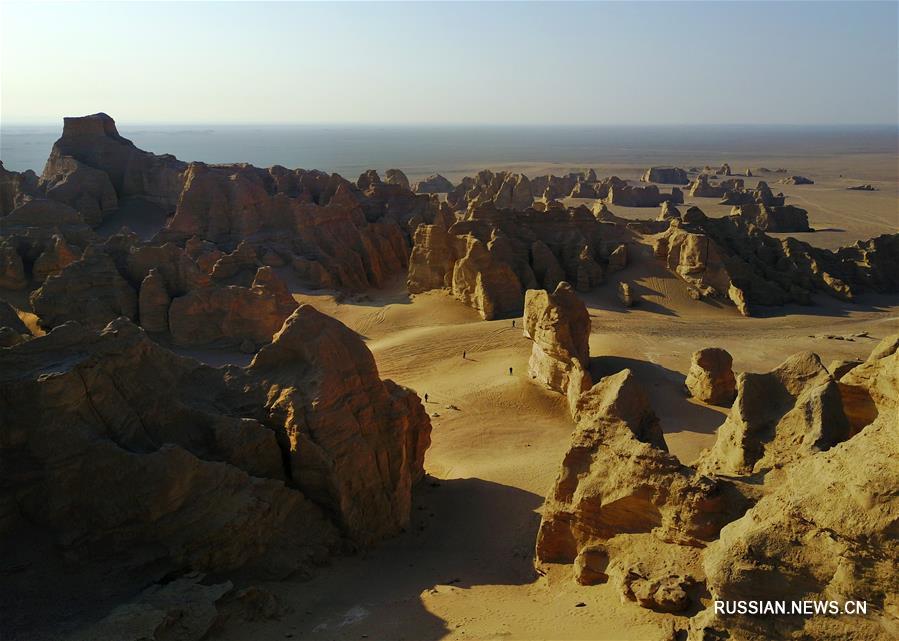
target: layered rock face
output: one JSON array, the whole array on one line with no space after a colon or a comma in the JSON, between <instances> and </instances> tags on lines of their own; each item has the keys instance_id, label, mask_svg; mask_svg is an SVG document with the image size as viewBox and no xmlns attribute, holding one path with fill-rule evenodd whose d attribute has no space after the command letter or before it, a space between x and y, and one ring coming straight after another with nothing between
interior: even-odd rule
<instances>
[{"instance_id":1,"label":"layered rock face","mask_svg":"<svg viewBox=\"0 0 899 641\"><path fill-rule=\"evenodd\" d=\"M159 156L139 149L129 140L119 135L114 120L103 112L89 116L65 118L62 137L55 142L41 179L62 189L64 182L75 181L64 189L67 204L74 206L80 199L97 204L102 217L105 205L116 206L108 187L113 187L117 198L139 197L171 209L176 204L183 184L187 164L170 155ZM106 180L99 174L105 174Z\"/></svg>"},{"instance_id":2,"label":"layered rock face","mask_svg":"<svg viewBox=\"0 0 899 641\"><path fill-rule=\"evenodd\" d=\"M563 176L547 175L537 176L530 181L532 191L534 195L540 194L551 199L563 198L572 195L574 191L588 190L595 195L586 197L598 198L607 196L608 188L604 181L598 181L596 173L593 169L583 172L573 172ZM620 181L617 177L611 180Z\"/></svg>"},{"instance_id":3,"label":"layered rock face","mask_svg":"<svg viewBox=\"0 0 899 641\"><path fill-rule=\"evenodd\" d=\"M641 178L641 182L647 182L663 184L686 185L690 182L687 172L684 169L676 167L651 167L645 172Z\"/></svg>"},{"instance_id":4,"label":"layered rock face","mask_svg":"<svg viewBox=\"0 0 899 641\"><path fill-rule=\"evenodd\" d=\"M359 182L363 189L335 175L274 167L266 170L244 165L215 167L192 163L186 172L187 178L173 218L158 238L181 243L194 236L228 248L243 240L258 248L260 252L278 255L283 262L296 265L300 277L314 287L335 287L357 291L382 284L393 274L406 268L409 249L408 236L420 222L432 222L439 206L430 197L414 195L401 185L381 182L375 171Z\"/></svg>"},{"instance_id":5,"label":"layered rock face","mask_svg":"<svg viewBox=\"0 0 899 641\"><path fill-rule=\"evenodd\" d=\"M586 208L539 211L498 210L491 204L470 208L460 220L451 223L448 228L438 225L422 225L416 232L409 264L407 284L412 294L446 286L456 297L479 310L485 319L519 315L523 308L525 290L541 287L552 291L564 279L580 291L587 291L600 283L610 254L619 243L606 243L602 240L603 226Z\"/></svg>"},{"instance_id":6,"label":"layered rock face","mask_svg":"<svg viewBox=\"0 0 899 641\"><path fill-rule=\"evenodd\" d=\"M77 571L81 561L152 574L151 580L181 569L225 572L238 568L284 577L296 571L307 572L327 555L351 545L367 545L408 525L412 484L423 475L422 463L431 428L421 402L413 392L379 378L373 359L360 337L337 321L304 306L292 315L276 338L246 369L209 367L166 351L123 317L97 332L76 323L61 324L46 335L0 351L0 456L0 537L49 535Z\"/></svg>"},{"instance_id":7,"label":"layered rock face","mask_svg":"<svg viewBox=\"0 0 899 641\"><path fill-rule=\"evenodd\" d=\"M326 507L352 539L365 544L396 533L408 525L412 485L422 478L424 454L430 443L430 422L417 394L388 380L380 380L374 358L359 336L344 325L304 304L293 313L271 343L258 353L247 370L268 391L263 398L269 424L274 424L278 439L287 455L292 477L299 488L315 502Z\"/></svg>"},{"instance_id":8,"label":"layered rock face","mask_svg":"<svg viewBox=\"0 0 899 641\"><path fill-rule=\"evenodd\" d=\"M885 235L833 251L817 248L791 237L780 240L768 236L740 215L716 219L707 217L696 207L690 209L681 221L672 221L667 232L655 239L655 254L675 273L696 289L699 295L716 297L733 302L744 315L752 315L752 305L809 304L813 293L822 292L843 300L850 300L864 292L899 292L899 234Z\"/></svg>"},{"instance_id":9,"label":"layered rock face","mask_svg":"<svg viewBox=\"0 0 899 641\"><path fill-rule=\"evenodd\" d=\"M562 281L552 293L545 290L528 290L525 295L523 322L523 334L534 342L528 366L528 374L534 379L555 391L567 396L574 408L581 393L593 386L589 370L589 339L591 323L586 307L568 283Z\"/></svg>"},{"instance_id":10,"label":"layered rock face","mask_svg":"<svg viewBox=\"0 0 899 641\"><path fill-rule=\"evenodd\" d=\"M534 196L529 179L522 174L503 172L493 172L489 170L483 170L474 177L465 177L456 188L447 194L447 202L452 206L458 209L465 209L470 206L477 207L491 203L498 209L525 209L531 206L534 200Z\"/></svg>"},{"instance_id":11,"label":"layered rock face","mask_svg":"<svg viewBox=\"0 0 899 641\"><path fill-rule=\"evenodd\" d=\"M737 393L735 376L732 368L733 360L728 352L719 348L706 348L693 353L690 366L685 383L691 396L704 402L716 405L731 405Z\"/></svg>"},{"instance_id":12,"label":"layered rock face","mask_svg":"<svg viewBox=\"0 0 899 641\"><path fill-rule=\"evenodd\" d=\"M90 328L99 329L120 316L134 319L137 315L137 293L120 274L111 258L95 246L89 246L80 259L68 265L58 273L47 278L41 287L31 293L31 304L43 328L50 329L65 322L75 320Z\"/></svg>"},{"instance_id":13,"label":"layered rock face","mask_svg":"<svg viewBox=\"0 0 899 641\"><path fill-rule=\"evenodd\" d=\"M744 186L744 181L738 178L734 178L722 181L715 185L710 184L708 174L699 174L689 187L689 195L692 197L707 197L722 198L726 196L729 192L742 191Z\"/></svg>"}]
</instances>

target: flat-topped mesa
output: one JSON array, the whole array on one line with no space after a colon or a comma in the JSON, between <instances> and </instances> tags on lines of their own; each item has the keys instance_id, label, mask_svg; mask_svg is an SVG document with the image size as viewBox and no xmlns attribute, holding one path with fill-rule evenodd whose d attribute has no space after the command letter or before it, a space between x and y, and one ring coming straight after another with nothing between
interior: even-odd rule
<instances>
[{"instance_id":1,"label":"flat-topped mesa","mask_svg":"<svg viewBox=\"0 0 899 641\"><path fill-rule=\"evenodd\" d=\"M448 228L437 225L420 226L414 236L414 243L409 261L407 284L412 294L446 286L459 299L477 309L485 319L517 316L523 309L525 290L540 288L552 290L563 280L570 282L578 291L588 291L601 283L611 255L633 232L602 223L586 208L514 211L497 209L492 203L468 209L462 219L451 223Z\"/></svg>"},{"instance_id":2,"label":"flat-topped mesa","mask_svg":"<svg viewBox=\"0 0 899 641\"><path fill-rule=\"evenodd\" d=\"M655 238L655 255L666 263L667 267L688 283L698 295L731 300L743 315L751 315L753 305L776 306L790 303L811 304L813 293L820 292L848 301L865 292L889 293L899 291L899 234L885 235L833 251L815 247L791 237L777 239L767 235L740 214L715 219L707 217L694 206L684 214L682 220L672 220L668 230Z\"/></svg>"},{"instance_id":3,"label":"flat-topped mesa","mask_svg":"<svg viewBox=\"0 0 899 641\"><path fill-rule=\"evenodd\" d=\"M170 155L156 155L139 149L129 140L119 135L114 120L103 112L89 116L64 118L63 134L54 144L42 175L42 181L59 183L67 180L72 183L66 190L64 202L75 206L80 199L97 199L97 189L106 189L96 171L104 173L119 199L137 197L153 202L171 211L176 206L184 181L184 174L187 164ZM70 176L79 171L83 176Z\"/></svg>"},{"instance_id":4,"label":"flat-topped mesa","mask_svg":"<svg viewBox=\"0 0 899 641\"><path fill-rule=\"evenodd\" d=\"M104 112L78 117L63 117L64 126L61 140L82 136L103 136L115 139L121 142L132 144L126 139L120 136L117 130L114 120Z\"/></svg>"},{"instance_id":5,"label":"flat-topped mesa","mask_svg":"<svg viewBox=\"0 0 899 641\"><path fill-rule=\"evenodd\" d=\"M523 334L534 342L528 365L528 372L531 377L551 389L568 397L570 406L575 407L580 394L592 386L592 379L589 370L589 353L590 317L585 305L567 282L560 282L552 293L545 290L528 290L525 294L523 321Z\"/></svg>"},{"instance_id":6,"label":"flat-topped mesa","mask_svg":"<svg viewBox=\"0 0 899 641\"><path fill-rule=\"evenodd\" d=\"M651 167L645 172L641 178L641 182L647 182L663 184L686 185L690 182L688 174L684 169L677 167Z\"/></svg>"}]
</instances>

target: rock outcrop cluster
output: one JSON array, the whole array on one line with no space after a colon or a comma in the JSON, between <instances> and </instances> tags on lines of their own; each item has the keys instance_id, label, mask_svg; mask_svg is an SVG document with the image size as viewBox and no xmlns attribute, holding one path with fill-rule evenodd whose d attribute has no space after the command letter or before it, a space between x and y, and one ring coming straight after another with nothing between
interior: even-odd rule
<instances>
[{"instance_id":1,"label":"rock outcrop cluster","mask_svg":"<svg viewBox=\"0 0 899 641\"><path fill-rule=\"evenodd\" d=\"M477 310L486 319L521 315L526 289L544 288L552 292L563 279L580 291L588 291L602 282L611 255L622 242L604 238L604 227L587 208L518 211L509 209L500 210L490 202L485 205L469 208L459 220L445 219L432 225L422 225L416 231L409 264L407 284L411 294L445 287L456 297Z\"/></svg>"},{"instance_id":2,"label":"rock outcrop cluster","mask_svg":"<svg viewBox=\"0 0 899 641\"><path fill-rule=\"evenodd\" d=\"M767 235L739 214L721 218L708 218L694 206L679 220L672 220L667 231L655 238L655 253L670 269L694 288L698 295L730 300L745 315L751 315L753 305L774 306L790 303L809 304L813 293L820 292L848 301L865 292L899 292L899 235L885 235L833 251L815 247L794 238L776 239Z\"/></svg>"},{"instance_id":3,"label":"rock outcrop cluster","mask_svg":"<svg viewBox=\"0 0 899 641\"><path fill-rule=\"evenodd\" d=\"M104 113L80 118L66 118L62 137L55 142L42 177L0 170L0 197L3 207L0 230L6 246L12 245L27 267L50 246L52 235L61 235L68 244L79 249L96 239L90 233L114 213L125 211L136 202L146 203L162 212L160 225L149 244L175 243L183 248L191 238L213 244L204 253L231 252L242 241L273 262L267 264L293 266L299 280L306 286L354 291L382 285L389 277L406 269L412 233L420 222L432 222L440 207L434 198L413 193L403 172L391 169L385 182L373 171L365 172L356 183L318 171L292 170L277 166L263 169L247 165L212 165L182 162L169 155L158 156L141 150L117 133L114 121ZM0 273L5 282L19 281L17 264L9 264Z\"/></svg>"},{"instance_id":4,"label":"rock outcrop cluster","mask_svg":"<svg viewBox=\"0 0 899 641\"><path fill-rule=\"evenodd\" d=\"M576 428L557 480L546 501L536 546L538 564L571 564L575 581L585 585L612 582L625 599L659 612L700 611L675 629L675 636L695 640L738 638L753 641L774 638L887 638L898 628L893 601L899 580L899 548L893 532L899 499L894 491L899 478L899 334L884 338L866 361L847 367L837 381L812 353L797 354L768 374L737 374L737 399L713 449L702 454L696 466L685 466L665 451L664 439L649 400L630 369L605 377L580 396L575 412ZM769 599L773 600L868 601L868 613L853 617L761 616L717 613L711 606L703 610L698 595L706 593L706 602Z\"/></svg>"},{"instance_id":5,"label":"rock outcrop cluster","mask_svg":"<svg viewBox=\"0 0 899 641\"><path fill-rule=\"evenodd\" d=\"M117 318L99 331L74 321L59 325L47 334L0 351L0 457L0 538L5 544L26 535L65 552L71 574L87 563L130 572L150 581L187 569L221 573L237 569L274 577L309 571L327 556L353 546L364 546L400 531L409 523L411 486L423 476L423 458L430 441L430 421L416 393L380 378L374 360L361 338L337 321L303 305L290 316L276 336L246 368L212 368L164 349L126 318Z\"/></svg>"},{"instance_id":6,"label":"rock outcrop cluster","mask_svg":"<svg viewBox=\"0 0 899 641\"><path fill-rule=\"evenodd\" d=\"M483 170L473 177L465 177L447 196L447 202L456 209L464 210L471 206L477 208L491 203L498 209L513 209L522 210L531 206L534 200L534 196L530 180L524 174L504 172L493 172L489 170Z\"/></svg>"}]
</instances>

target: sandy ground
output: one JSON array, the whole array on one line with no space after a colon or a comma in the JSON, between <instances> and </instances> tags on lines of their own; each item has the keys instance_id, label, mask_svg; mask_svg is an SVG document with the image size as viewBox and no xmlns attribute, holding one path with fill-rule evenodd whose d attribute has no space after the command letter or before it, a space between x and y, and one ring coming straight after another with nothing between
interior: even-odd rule
<instances>
[{"instance_id":1,"label":"sandy ground","mask_svg":"<svg viewBox=\"0 0 899 641\"><path fill-rule=\"evenodd\" d=\"M381 375L428 394L434 441L425 461L429 478L416 490L411 530L363 555L337 560L312 580L265 584L290 610L279 620L228 627L216 639L258 639L665 639L677 617L652 613L622 601L612 585L583 588L572 581L569 567L557 567L543 577L532 569L533 548L542 500L553 483L573 428L561 398L532 382L526 372L531 344L509 320L487 322L441 291L408 297L400 279L384 290L341 304L328 294L298 294L296 298L338 318L365 337L378 362ZM766 371L797 350L815 350L825 360L865 356L880 337L899 330L899 297L871 299L853 307L823 299L818 306L772 310L769 317L743 318L732 308L691 300L683 284L637 247L634 263L585 298L592 318L591 367L601 375L632 367L649 390L672 452L688 463L713 441L727 410L687 400L682 387L691 352L704 346L722 346L733 353L737 370ZM629 279L645 299L640 306L627 310L614 298L616 280ZM871 337L840 340L823 336L849 336L868 331Z\"/></svg>"}]
</instances>

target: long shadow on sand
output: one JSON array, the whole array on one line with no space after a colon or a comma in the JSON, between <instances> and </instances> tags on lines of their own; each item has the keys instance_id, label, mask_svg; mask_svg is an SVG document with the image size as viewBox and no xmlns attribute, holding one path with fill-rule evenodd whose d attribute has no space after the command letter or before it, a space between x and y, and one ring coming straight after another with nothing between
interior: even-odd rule
<instances>
[{"instance_id":1,"label":"long shadow on sand","mask_svg":"<svg viewBox=\"0 0 899 641\"><path fill-rule=\"evenodd\" d=\"M371 638L435 640L443 638L449 631L445 621L428 609L423 598L477 598L464 592L476 585L523 585L534 581L533 553L539 521L538 509L544 501L540 496L520 489L478 479L437 480L429 477L416 487L410 527L405 533L362 555L338 560L310 581L277 583L268 585L296 615L287 617L278 623L296 639L358 639L365 635Z\"/></svg>"},{"instance_id":2,"label":"long shadow on sand","mask_svg":"<svg viewBox=\"0 0 899 641\"><path fill-rule=\"evenodd\" d=\"M812 316L837 318L850 316L855 313L886 312L889 308L899 305L899 295L891 294L882 295L878 294L868 294L858 297L852 302L843 301L824 295L813 296L812 305L804 305L792 304L776 307L752 306L752 316L759 318L774 318L792 316Z\"/></svg>"},{"instance_id":3,"label":"long shadow on sand","mask_svg":"<svg viewBox=\"0 0 899 641\"><path fill-rule=\"evenodd\" d=\"M726 408L715 409L707 406L690 402L685 389L685 375L648 361L616 356L598 356L590 359L590 369L594 380L614 374L626 368L633 370L639 380L645 384L653 409L659 417L664 433L691 432L702 434L714 434L725 419Z\"/></svg>"}]
</instances>

